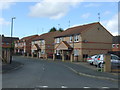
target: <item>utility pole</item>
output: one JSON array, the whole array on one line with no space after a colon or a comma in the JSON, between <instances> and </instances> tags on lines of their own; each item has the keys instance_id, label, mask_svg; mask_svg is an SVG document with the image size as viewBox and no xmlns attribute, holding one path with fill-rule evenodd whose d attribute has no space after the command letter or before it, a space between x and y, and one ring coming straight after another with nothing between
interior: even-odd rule
<instances>
[{"instance_id":1,"label":"utility pole","mask_svg":"<svg viewBox=\"0 0 120 90\"><path fill-rule=\"evenodd\" d=\"M13 29L13 20L17 18L16 17L12 17L11 22L11 42L10 55L10 65L12 61L12 45L13 39L12 41Z\"/></svg>"}]
</instances>

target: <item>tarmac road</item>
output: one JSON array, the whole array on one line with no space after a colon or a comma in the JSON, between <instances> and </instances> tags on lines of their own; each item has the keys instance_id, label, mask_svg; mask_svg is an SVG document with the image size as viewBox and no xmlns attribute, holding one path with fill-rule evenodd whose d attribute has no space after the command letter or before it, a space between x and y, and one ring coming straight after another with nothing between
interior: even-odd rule
<instances>
[{"instance_id":1,"label":"tarmac road","mask_svg":"<svg viewBox=\"0 0 120 90\"><path fill-rule=\"evenodd\" d=\"M100 79L77 75L77 74L69 69L70 68L65 67L65 65L70 64L68 65L73 67L72 64L64 62L57 61L45 60L39 59L25 58L27 57L14 56L13 59L13 61L17 61L24 64L22 67L16 70L10 71L12 72L4 73L2 76L2 88L118 88L118 82L113 81L109 80L106 80ZM83 72L86 68L83 68L82 66L82 68Z\"/></svg>"}]
</instances>

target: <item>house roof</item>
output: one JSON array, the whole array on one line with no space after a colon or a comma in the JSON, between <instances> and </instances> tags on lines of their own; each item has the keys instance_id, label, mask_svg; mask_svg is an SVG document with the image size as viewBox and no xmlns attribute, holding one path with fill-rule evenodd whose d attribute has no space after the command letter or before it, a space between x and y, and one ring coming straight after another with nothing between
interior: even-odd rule
<instances>
[{"instance_id":1,"label":"house roof","mask_svg":"<svg viewBox=\"0 0 120 90\"><path fill-rule=\"evenodd\" d=\"M2 43L11 43L11 37L6 37L2 35ZM19 40L19 38L17 37L12 37L12 42L17 41L15 40Z\"/></svg>"},{"instance_id":2,"label":"house roof","mask_svg":"<svg viewBox=\"0 0 120 90\"><path fill-rule=\"evenodd\" d=\"M57 31L53 32L45 33L33 39L32 41L43 40L49 40L49 36L51 38L57 37L55 36L61 33L60 31Z\"/></svg>"},{"instance_id":3,"label":"house roof","mask_svg":"<svg viewBox=\"0 0 120 90\"><path fill-rule=\"evenodd\" d=\"M113 39L113 43L116 44L120 44L120 35L118 36L114 36Z\"/></svg>"},{"instance_id":4,"label":"house roof","mask_svg":"<svg viewBox=\"0 0 120 90\"><path fill-rule=\"evenodd\" d=\"M97 24L101 24L98 22L94 22L96 23L92 23L78 26L69 28L66 30L62 32L60 32L62 33L58 35L54 38L61 37L68 36L76 34L78 34L82 33L82 32L87 30L96 25Z\"/></svg>"},{"instance_id":5,"label":"house roof","mask_svg":"<svg viewBox=\"0 0 120 90\"><path fill-rule=\"evenodd\" d=\"M37 37L39 36L37 35L33 35L25 37L24 37L18 41L23 41L23 40L27 41L28 40L32 40Z\"/></svg>"}]
</instances>

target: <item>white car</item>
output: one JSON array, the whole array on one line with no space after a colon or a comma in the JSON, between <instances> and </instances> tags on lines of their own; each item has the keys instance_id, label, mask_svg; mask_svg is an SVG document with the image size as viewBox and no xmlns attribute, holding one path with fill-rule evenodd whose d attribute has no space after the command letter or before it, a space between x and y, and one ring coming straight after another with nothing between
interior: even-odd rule
<instances>
[{"instance_id":1,"label":"white car","mask_svg":"<svg viewBox=\"0 0 120 90\"><path fill-rule=\"evenodd\" d=\"M100 68L103 67L104 61L104 54L101 54L97 55L97 56L94 61L93 64L98 67ZM111 54L111 66L120 66L120 59L117 55Z\"/></svg>"},{"instance_id":2,"label":"white car","mask_svg":"<svg viewBox=\"0 0 120 90\"><path fill-rule=\"evenodd\" d=\"M93 65L93 63L95 59L97 56L98 55L93 55L95 56L90 56L87 58L87 62L92 65Z\"/></svg>"}]
</instances>

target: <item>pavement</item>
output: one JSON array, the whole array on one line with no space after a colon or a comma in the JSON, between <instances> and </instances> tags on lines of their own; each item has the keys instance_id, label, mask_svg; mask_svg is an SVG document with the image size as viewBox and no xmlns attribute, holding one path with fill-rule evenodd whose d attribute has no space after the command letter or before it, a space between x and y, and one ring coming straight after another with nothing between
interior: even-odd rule
<instances>
[{"instance_id":1,"label":"pavement","mask_svg":"<svg viewBox=\"0 0 120 90\"><path fill-rule=\"evenodd\" d=\"M104 72L98 71L96 67L94 66L92 66L85 62L76 62L70 63L68 61L66 65L65 63L65 66L74 72L79 75L85 76L93 78L103 79L115 81L120 81L119 76L119 74L117 73L108 72Z\"/></svg>"},{"instance_id":2,"label":"pavement","mask_svg":"<svg viewBox=\"0 0 120 90\"><path fill-rule=\"evenodd\" d=\"M24 64L17 61L14 61L10 64L8 64L2 63L2 71L0 71L0 73L4 74L5 73L12 71L19 68L23 65L24 65Z\"/></svg>"}]
</instances>

